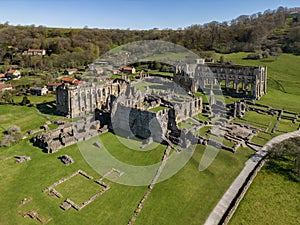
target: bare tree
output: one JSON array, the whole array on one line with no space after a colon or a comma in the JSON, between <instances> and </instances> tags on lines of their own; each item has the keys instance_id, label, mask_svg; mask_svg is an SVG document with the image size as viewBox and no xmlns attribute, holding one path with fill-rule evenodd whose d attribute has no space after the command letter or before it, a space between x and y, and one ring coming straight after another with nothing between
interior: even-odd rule
<instances>
[{"instance_id":1,"label":"bare tree","mask_svg":"<svg viewBox=\"0 0 300 225\"><path fill-rule=\"evenodd\" d=\"M22 133L20 127L16 126L17 125L13 125L9 127L4 133L5 134L0 143L0 146L9 146L13 143L18 141L22 139Z\"/></svg>"}]
</instances>

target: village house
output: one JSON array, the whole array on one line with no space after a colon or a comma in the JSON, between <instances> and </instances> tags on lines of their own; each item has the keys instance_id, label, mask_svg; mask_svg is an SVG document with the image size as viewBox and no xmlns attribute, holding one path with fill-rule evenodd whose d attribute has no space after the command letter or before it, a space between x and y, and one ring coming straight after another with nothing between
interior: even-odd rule
<instances>
[{"instance_id":1,"label":"village house","mask_svg":"<svg viewBox=\"0 0 300 225\"><path fill-rule=\"evenodd\" d=\"M0 74L0 80L4 81L8 80L7 79L5 74Z\"/></svg>"},{"instance_id":2,"label":"village house","mask_svg":"<svg viewBox=\"0 0 300 225\"><path fill-rule=\"evenodd\" d=\"M61 85L63 83L53 82L48 82L47 85L48 92L49 91L55 92L57 87Z\"/></svg>"},{"instance_id":3,"label":"village house","mask_svg":"<svg viewBox=\"0 0 300 225\"><path fill-rule=\"evenodd\" d=\"M46 55L46 50L42 49L29 49L27 50L22 53L23 55L38 56L42 56Z\"/></svg>"},{"instance_id":4,"label":"village house","mask_svg":"<svg viewBox=\"0 0 300 225\"><path fill-rule=\"evenodd\" d=\"M17 79L15 78L19 79L21 76L21 75L20 71L16 70L9 70L6 74L6 78L9 79Z\"/></svg>"},{"instance_id":5,"label":"village house","mask_svg":"<svg viewBox=\"0 0 300 225\"><path fill-rule=\"evenodd\" d=\"M32 87L34 88L30 88L30 94L33 95L39 96L46 95L48 93L48 89L45 87Z\"/></svg>"},{"instance_id":6,"label":"village house","mask_svg":"<svg viewBox=\"0 0 300 225\"><path fill-rule=\"evenodd\" d=\"M136 73L136 69L133 67L123 67L123 69L122 67L120 71L123 73L128 74L135 74Z\"/></svg>"},{"instance_id":7,"label":"village house","mask_svg":"<svg viewBox=\"0 0 300 225\"><path fill-rule=\"evenodd\" d=\"M100 75L104 73L104 72L103 68L99 67L98 67L96 68L95 68L94 72L98 75Z\"/></svg>"},{"instance_id":8,"label":"village house","mask_svg":"<svg viewBox=\"0 0 300 225\"><path fill-rule=\"evenodd\" d=\"M12 85L10 84L5 84L4 82L0 82L0 91L12 90Z\"/></svg>"},{"instance_id":9,"label":"village house","mask_svg":"<svg viewBox=\"0 0 300 225\"><path fill-rule=\"evenodd\" d=\"M66 69L64 72L65 75L70 75L74 74L79 70L77 68L74 68L70 69Z\"/></svg>"},{"instance_id":10,"label":"village house","mask_svg":"<svg viewBox=\"0 0 300 225\"><path fill-rule=\"evenodd\" d=\"M120 71L116 69L112 69L114 70L110 70L111 74L113 74L114 75L119 74Z\"/></svg>"},{"instance_id":11,"label":"village house","mask_svg":"<svg viewBox=\"0 0 300 225\"><path fill-rule=\"evenodd\" d=\"M61 82L64 83L70 84L73 85L78 85L83 83L83 81L80 81L74 78L67 77L63 77L62 79L61 77Z\"/></svg>"}]
</instances>

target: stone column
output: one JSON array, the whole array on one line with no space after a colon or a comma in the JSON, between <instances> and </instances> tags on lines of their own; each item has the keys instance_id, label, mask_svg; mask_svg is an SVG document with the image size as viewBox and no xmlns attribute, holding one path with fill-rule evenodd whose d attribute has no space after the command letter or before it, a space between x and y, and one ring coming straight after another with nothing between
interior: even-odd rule
<instances>
[{"instance_id":1,"label":"stone column","mask_svg":"<svg viewBox=\"0 0 300 225\"><path fill-rule=\"evenodd\" d=\"M230 82L228 77L226 75L225 82L225 86L226 90L228 90Z\"/></svg>"},{"instance_id":2,"label":"stone column","mask_svg":"<svg viewBox=\"0 0 300 225\"><path fill-rule=\"evenodd\" d=\"M251 85L251 96L255 98L256 98L256 82L252 82Z\"/></svg>"},{"instance_id":3,"label":"stone column","mask_svg":"<svg viewBox=\"0 0 300 225\"><path fill-rule=\"evenodd\" d=\"M236 88L236 93L239 93L239 88L238 90L239 86L239 83L238 82L236 83L235 81L235 87L236 85L235 90Z\"/></svg>"}]
</instances>

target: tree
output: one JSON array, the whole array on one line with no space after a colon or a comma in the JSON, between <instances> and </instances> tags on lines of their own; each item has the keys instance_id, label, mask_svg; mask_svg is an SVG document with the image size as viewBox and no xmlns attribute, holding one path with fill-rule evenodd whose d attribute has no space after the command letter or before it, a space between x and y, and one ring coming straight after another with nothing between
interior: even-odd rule
<instances>
[{"instance_id":1,"label":"tree","mask_svg":"<svg viewBox=\"0 0 300 225\"><path fill-rule=\"evenodd\" d=\"M155 62L154 66L156 70L160 70L162 67L161 63L159 62Z\"/></svg>"},{"instance_id":2,"label":"tree","mask_svg":"<svg viewBox=\"0 0 300 225\"><path fill-rule=\"evenodd\" d=\"M279 56L282 54L282 49L279 47L272 47L270 51L270 55L274 56L277 60L278 57Z\"/></svg>"},{"instance_id":3,"label":"tree","mask_svg":"<svg viewBox=\"0 0 300 225\"><path fill-rule=\"evenodd\" d=\"M2 139L0 143L0 146L9 146L13 143L18 141L22 139L22 133L20 127L16 126L17 125L13 125L9 127L4 133L5 134Z\"/></svg>"},{"instance_id":4,"label":"tree","mask_svg":"<svg viewBox=\"0 0 300 225\"><path fill-rule=\"evenodd\" d=\"M9 70L10 66L10 60L9 59L5 59L4 62L4 64L1 69L1 72L5 73Z\"/></svg>"},{"instance_id":5,"label":"tree","mask_svg":"<svg viewBox=\"0 0 300 225\"><path fill-rule=\"evenodd\" d=\"M13 103L13 97L11 91L5 91L2 96L1 98L3 99L5 103Z\"/></svg>"},{"instance_id":6,"label":"tree","mask_svg":"<svg viewBox=\"0 0 300 225\"><path fill-rule=\"evenodd\" d=\"M219 62L222 63L226 62L225 61L225 59L223 55L221 56L220 57Z\"/></svg>"},{"instance_id":7,"label":"tree","mask_svg":"<svg viewBox=\"0 0 300 225\"><path fill-rule=\"evenodd\" d=\"M283 172L287 175L294 180L300 181L300 139L299 137L297 138L291 138L284 141L275 145L270 151L268 155L269 161L271 165L271 169L280 170L278 171Z\"/></svg>"},{"instance_id":8,"label":"tree","mask_svg":"<svg viewBox=\"0 0 300 225\"><path fill-rule=\"evenodd\" d=\"M20 104L23 105L29 105L30 104L30 100L26 97L28 96L24 96Z\"/></svg>"}]
</instances>

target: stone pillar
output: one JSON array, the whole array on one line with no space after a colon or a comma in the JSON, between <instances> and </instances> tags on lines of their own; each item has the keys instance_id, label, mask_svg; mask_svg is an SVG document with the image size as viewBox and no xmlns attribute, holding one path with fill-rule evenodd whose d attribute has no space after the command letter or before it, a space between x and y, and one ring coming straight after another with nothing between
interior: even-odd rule
<instances>
[{"instance_id":1,"label":"stone pillar","mask_svg":"<svg viewBox=\"0 0 300 225\"><path fill-rule=\"evenodd\" d=\"M88 99L87 92L85 89L84 94L84 103L85 109L83 113L83 114L87 111L88 105L87 103Z\"/></svg>"},{"instance_id":2,"label":"stone pillar","mask_svg":"<svg viewBox=\"0 0 300 225\"><path fill-rule=\"evenodd\" d=\"M255 98L256 98L256 82L252 82L251 85L251 96Z\"/></svg>"},{"instance_id":3,"label":"stone pillar","mask_svg":"<svg viewBox=\"0 0 300 225\"><path fill-rule=\"evenodd\" d=\"M246 81L245 86L245 93L248 94L248 85L249 85Z\"/></svg>"},{"instance_id":4,"label":"stone pillar","mask_svg":"<svg viewBox=\"0 0 300 225\"><path fill-rule=\"evenodd\" d=\"M230 82L231 81L227 78L229 77L226 77L225 82L225 86L226 90L228 90Z\"/></svg>"},{"instance_id":5,"label":"stone pillar","mask_svg":"<svg viewBox=\"0 0 300 225\"><path fill-rule=\"evenodd\" d=\"M267 68L265 65L264 69L265 67L264 74L264 94L268 93L267 92Z\"/></svg>"},{"instance_id":6,"label":"stone pillar","mask_svg":"<svg viewBox=\"0 0 300 225\"><path fill-rule=\"evenodd\" d=\"M242 83L242 90L245 91L245 85L246 87L244 80Z\"/></svg>"},{"instance_id":7,"label":"stone pillar","mask_svg":"<svg viewBox=\"0 0 300 225\"><path fill-rule=\"evenodd\" d=\"M212 88L210 91L210 96L209 103L211 106L215 104L216 104L215 98L214 95Z\"/></svg>"}]
</instances>

